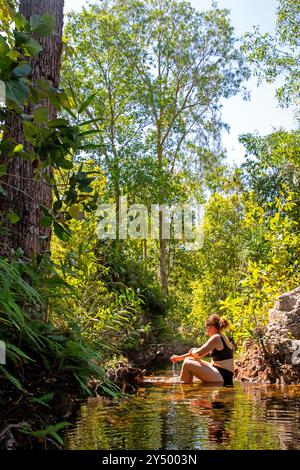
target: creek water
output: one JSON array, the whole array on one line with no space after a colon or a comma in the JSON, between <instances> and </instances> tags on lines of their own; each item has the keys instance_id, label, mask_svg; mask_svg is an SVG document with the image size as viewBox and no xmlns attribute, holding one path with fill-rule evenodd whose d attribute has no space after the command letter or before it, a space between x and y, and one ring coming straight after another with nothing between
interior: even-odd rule
<instances>
[{"instance_id":1,"label":"creek water","mask_svg":"<svg viewBox=\"0 0 300 470\"><path fill-rule=\"evenodd\" d=\"M234 387L202 384L199 380L190 385L177 383L180 365L176 364L177 370L170 364L163 364L160 368L153 370L143 386L138 390L137 394L118 401L102 398L92 398L82 404L75 426L66 433L65 440L67 449L111 450L116 449L136 450L141 449L149 450L170 449L180 450L211 449L245 450L300 449L300 385L289 386L252 384L234 382Z\"/></svg>"}]
</instances>

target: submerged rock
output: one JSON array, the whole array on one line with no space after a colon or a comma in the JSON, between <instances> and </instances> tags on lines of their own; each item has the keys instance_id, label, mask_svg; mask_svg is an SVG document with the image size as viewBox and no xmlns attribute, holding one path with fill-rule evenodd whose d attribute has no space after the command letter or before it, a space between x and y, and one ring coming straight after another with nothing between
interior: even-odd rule
<instances>
[{"instance_id":1,"label":"submerged rock","mask_svg":"<svg viewBox=\"0 0 300 470\"><path fill-rule=\"evenodd\" d=\"M106 376L110 381L114 383L120 388L122 392L129 393L134 392L139 386L143 382L144 376L144 371L136 367L132 367L131 363L118 362L114 368L111 368L106 371Z\"/></svg>"},{"instance_id":2,"label":"submerged rock","mask_svg":"<svg viewBox=\"0 0 300 470\"><path fill-rule=\"evenodd\" d=\"M270 310L270 320L262 337L259 345L255 344L250 345L239 360L235 364L235 375L237 380L255 382L291 384L300 383L300 287L279 296L275 303L274 308Z\"/></svg>"}]
</instances>

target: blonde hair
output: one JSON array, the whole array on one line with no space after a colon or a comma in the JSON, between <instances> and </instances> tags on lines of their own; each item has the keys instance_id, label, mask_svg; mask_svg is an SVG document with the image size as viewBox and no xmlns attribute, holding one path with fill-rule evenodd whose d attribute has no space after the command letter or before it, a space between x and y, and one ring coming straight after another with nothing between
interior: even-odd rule
<instances>
[{"instance_id":1,"label":"blonde hair","mask_svg":"<svg viewBox=\"0 0 300 470\"><path fill-rule=\"evenodd\" d=\"M220 317L220 316L216 314L213 314L209 316L206 321L206 326L212 326L218 330L220 331L231 328L231 324L230 324L229 320L224 317Z\"/></svg>"}]
</instances>

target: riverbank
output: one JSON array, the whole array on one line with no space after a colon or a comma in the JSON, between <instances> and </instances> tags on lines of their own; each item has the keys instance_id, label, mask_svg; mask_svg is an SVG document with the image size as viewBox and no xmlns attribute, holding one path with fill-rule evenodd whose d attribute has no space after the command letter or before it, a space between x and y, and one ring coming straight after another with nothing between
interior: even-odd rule
<instances>
[{"instance_id":1,"label":"riverbank","mask_svg":"<svg viewBox=\"0 0 300 470\"><path fill-rule=\"evenodd\" d=\"M8 381L1 380L0 409L0 450L38 450L61 449L63 444L59 432L74 421L76 413L85 396L79 384L71 373L50 373L38 366L27 366L22 369L25 378L23 387L20 391Z\"/></svg>"}]
</instances>

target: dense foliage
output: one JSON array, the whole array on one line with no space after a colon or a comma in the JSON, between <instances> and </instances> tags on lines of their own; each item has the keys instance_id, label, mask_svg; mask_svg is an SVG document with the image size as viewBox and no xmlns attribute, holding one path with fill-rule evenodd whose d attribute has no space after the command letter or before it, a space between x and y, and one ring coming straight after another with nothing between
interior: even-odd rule
<instances>
[{"instance_id":1,"label":"dense foliage","mask_svg":"<svg viewBox=\"0 0 300 470\"><path fill-rule=\"evenodd\" d=\"M240 137L245 149L245 162L238 168L227 165L220 132L226 127L220 115L221 100L243 91L243 81L249 77L249 64L261 80L273 81L284 71L286 86L277 92L281 104L295 103L298 91L299 2L279 1L276 38L255 31L240 41L235 38L228 11L214 6L208 11L199 13L187 2L149 0L145 1L105 1L68 16L65 26L61 87L54 87L44 76L32 81L32 62L42 56L44 40L53 34L55 19L46 13L26 18L15 10L14 2L1 0L0 27L0 80L5 84L6 102L0 110L0 195L2 203L0 217L1 250L0 267L0 339L6 342L7 363L0 366L1 379L27 402L48 407L56 393L40 397L35 390L26 395L27 374L63 377L79 385L84 393L91 394L93 379L97 379L98 391L116 396L116 389L105 377L105 366L150 342L201 342L204 338L204 320L211 312L226 315L233 324L232 338L240 350L248 337L259 338L268 319L268 311L277 295L299 285L300 240L299 229L300 201L299 183L300 173L299 132L279 129L266 136L245 133ZM151 205L202 202L204 206L204 243L192 251L182 240L170 239L146 239L142 236L132 239L101 240L97 235L98 205L115 202L119 214L119 198L126 195L129 204L142 203L150 210ZM36 251L21 243L9 250L5 241L16 232L22 233L22 215L12 209L2 210L14 189L20 198L31 197L32 209L40 212ZM27 162L32 171L32 181L42 177L53 195L47 207L17 182L11 186L10 164L15 159ZM40 437L50 435L61 444L57 431L67 424L62 422L61 427L22 431ZM18 123L23 142L12 140L8 123ZM53 109L59 116L50 117Z\"/></svg>"}]
</instances>

